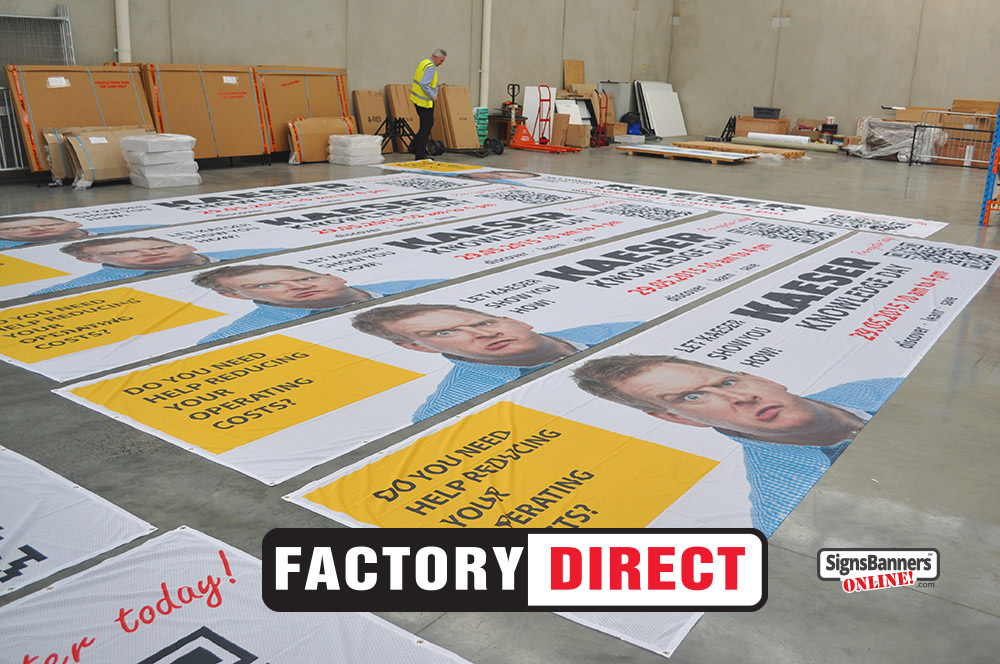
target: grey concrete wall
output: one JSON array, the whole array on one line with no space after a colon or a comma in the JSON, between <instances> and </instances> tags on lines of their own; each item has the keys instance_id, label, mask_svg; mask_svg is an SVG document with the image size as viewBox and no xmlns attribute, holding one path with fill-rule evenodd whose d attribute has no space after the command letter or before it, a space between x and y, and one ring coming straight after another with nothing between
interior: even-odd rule
<instances>
[{"instance_id":1,"label":"grey concrete wall","mask_svg":"<svg viewBox=\"0 0 1000 664\"><path fill-rule=\"evenodd\" d=\"M345 61L351 89L383 89L386 84L410 84L416 65L436 48L444 48L449 55L439 71L439 83L469 86L474 101L478 95L478 74L480 55L481 1L464 0L348 0L346 18L348 48Z\"/></svg>"},{"instance_id":2,"label":"grey concrete wall","mask_svg":"<svg viewBox=\"0 0 1000 664\"><path fill-rule=\"evenodd\" d=\"M494 108L507 99L506 84L562 86L562 59L584 59L587 80L668 80L679 93L688 129L693 134L719 133L730 114L749 114L754 106L779 106L785 118L836 116L843 131L850 131L859 116L882 113L880 105L948 106L955 97L997 99L1000 95L1000 69L989 65L1000 60L997 0L739 0L493 0L489 103ZM437 46L447 49L450 55L439 76L442 82L469 86L474 104L478 103L483 0L200 0L130 0L133 61L205 64L276 64L348 67L350 89L373 89L410 80L415 64ZM62 0L69 6L78 64L91 65L115 59L114 0ZM54 15L55 0L0 0L0 13Z\"/></svg>"}]
</instances>

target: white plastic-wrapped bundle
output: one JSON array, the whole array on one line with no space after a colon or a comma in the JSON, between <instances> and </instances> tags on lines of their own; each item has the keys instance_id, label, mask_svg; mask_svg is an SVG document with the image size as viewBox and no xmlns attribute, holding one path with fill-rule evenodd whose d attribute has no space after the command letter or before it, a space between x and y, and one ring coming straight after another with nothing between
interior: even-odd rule
<instances>
[{"instance_id":1,"label":"white plastic-wrapped bundle","mask_svg":"<svg viewBox=\"0 0 1000 664\"><path fill-rule=\"evenodd\" d=\"M184 150L161 152L146 152L123 150L124 160L129 164L146 166L151 165L170 164L194 162L194 154L193 150Z\"/></svg>"},{"instance_id":2,"label":"white plastic-wrapped bundle","mask_svg":"<svg viewBox=\"0 0 1000 664\"><path fill-rule=\"evenodd\" d=\"M164 177L197 174L199 169L198 163L192 160L187 162L173 163L138 165L127 161L127 164L130 174L137 174L149 177Z\"/></svg>"},{"instance_id":3,"label":"white plastic-wrapped bundle","mask_svg":"<svg viewBox=\"0 0 1000 664\"><path fill-rule=\"evenodd\" d=\"M193 137L179 134L150 134L125 137L132 140L123 140L122 145L124 158L129 171L132 184L148 188L156 188L197 185L201 183L201 178L198 174L198 165L194 158L193 148L197 140Z\"/></svg>"},{"instance_id":4,"label":"white plastic-wrapped bundle","mask_svg":"<svg viewBox=\"0 0 1000 664\"><path fill-rule=\"evenodd\" d=\"M140 174L133 172L129 177L131 184L147 188L158 188L199 185L202 181L201 177L198 173L190 174L159 176L151 176Z\"/></svg>"},{"instance_id":5,"label":"white plastic-wrapped bundle","mask_svg":"<svg viewBox=\"0 0 1000 664\"><path fill-rule=\"evenodd\" d=\"M193 150L196 143L196 138L188 135L164 133L150 134L127 136L121 139L122 150L136 152L164 152Z\"/></svg>"},{"instance_id":6,"label":"white plastic-wrapped bundle","mask_svg":"<svg viewBox=\"0 0 1000 664\"><path fill-rule=\"evenodd\" d=\"M383 137L375 135L331 135L329 139L328 158L329 163L344 165L367 165L385 161L381 153Z\"/></svg>"}]
</instances>

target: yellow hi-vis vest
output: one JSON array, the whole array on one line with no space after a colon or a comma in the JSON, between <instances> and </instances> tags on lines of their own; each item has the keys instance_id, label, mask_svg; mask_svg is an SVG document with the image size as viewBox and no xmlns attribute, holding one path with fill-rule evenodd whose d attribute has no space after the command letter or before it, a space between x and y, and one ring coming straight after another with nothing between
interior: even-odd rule
<instances>
[{"instance_id":1,"label":"yellow hi-vis vest","mask_svg":"<svg viewBox=\"0 0 1000 664\"><path fill-rule=\"evenodd\" d=\"M434 67L433 61L429 58L420 62L417 67L414 75L414 79L411 88L410 99L415 105L426 108L431 108L433 105L433 100L429 98L419 84L423 77L428 67ZM432 89L436 90L438 81L436 67L434 73L430 86Z\"/></svg>"}]
</instances>

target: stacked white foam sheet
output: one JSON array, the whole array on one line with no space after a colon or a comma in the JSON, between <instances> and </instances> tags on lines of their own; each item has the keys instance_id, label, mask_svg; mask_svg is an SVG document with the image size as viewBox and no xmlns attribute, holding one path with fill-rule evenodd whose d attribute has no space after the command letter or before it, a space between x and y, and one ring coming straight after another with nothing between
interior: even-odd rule
<instances>
[{"instance_id":1,"label":"stacked white foam sheet","mask_svg":"<svg viewBox=\"0 0 1000 664\"><path fill-rule=\"evenodd\" d=\"M635 81L636 104L639 110L643 127L650 129L654 135L662 137L686 136L687 133L677 93L673 91L671 84L651 81Z\"/></svg>"},{"instance_id":2,"label":"stacked white foam sheet","mask_svg":"<svg viewBox=\"0 0 1000 664\"><path fill-rule=\"evenodd\" d=\"M383 137L374 135L355 134L357 135L333 135L329 136L328 162L333 164L346 165L369 165L383 162L382 145Z\"/></svg>"},{"instance_id":3,"label":"stacked white foam sheet","mask_svg":"<svg viewBox=\"0 0 1000 664\"><path fill-rule=\"evenodd\" d=\"M202 182L194 156L193 148L196 142L195 137L179 134L149 134L124 137L121 141L123 155L128 167L132 184L148 188L158 188L197 185Z\"/></svg>"}]
</instances>

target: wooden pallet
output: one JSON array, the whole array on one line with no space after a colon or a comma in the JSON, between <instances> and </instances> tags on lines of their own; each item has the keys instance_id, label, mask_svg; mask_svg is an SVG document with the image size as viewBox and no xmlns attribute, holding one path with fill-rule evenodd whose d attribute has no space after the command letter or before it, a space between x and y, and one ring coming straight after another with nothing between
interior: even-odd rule
<instances>
[{"instance_id":1,"label":"wooden pallet","mask_svg":"<svg viewBox=\"0 0 1000 664\"><path fill-rule=\"evenodd\" d=\"M805 156L805 150L746 145L728 142L696 141L680 141L672 143L675 147L752 154L778 154L787 159L801 158Z\"/></svg>"},{"instance_id":2,"label":"wooden pallet","mask_svg":"<svg viewBox=\"0 0 1000 664\"><path fill-rule=\"evenodd\" d=\"M644 154L673 159L680 158L708 161L713 164L722 163L739 163L757 157L753 154L731 153L667 146L655 146L625 145L616 147L617 151L625 152L630 156L637 154Z\"/></svg>"}]
</instances>

